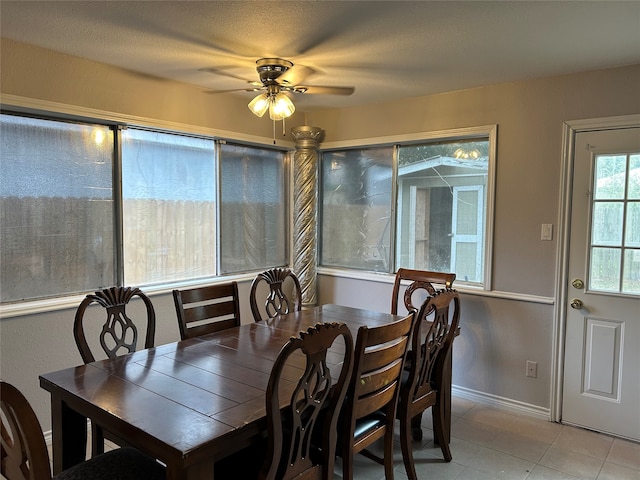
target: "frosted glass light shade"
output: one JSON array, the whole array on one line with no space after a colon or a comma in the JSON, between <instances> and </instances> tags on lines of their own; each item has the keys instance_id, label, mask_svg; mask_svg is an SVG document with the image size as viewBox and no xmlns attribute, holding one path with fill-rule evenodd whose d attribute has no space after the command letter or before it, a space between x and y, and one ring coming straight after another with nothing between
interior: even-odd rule
<instances>
[{"instance_id":1,"label":"frosted glass light shade","mask_svg":"<svg viewBox=\"0 0 640 480\"><path fill-rule=\"evenodd\" d=\"M270 99L267 93L262 93L254 98L248 105L248 107L256 116L261 117L264 115L269 108L271 103Z\"/></svg>"},{"instance_id":2,"label":"frosted glass light shade","mask_svg":"<svg viewBox=\"0 0 640 480\"><path fill-rule=\"evenodd\" d=\"M293 103L285 93L280 92L276 96L272 98L272 102L269 108L269 115L272 120L282 120L292 115L295 111L295 107Z\"/></svg>"}]
</instances>

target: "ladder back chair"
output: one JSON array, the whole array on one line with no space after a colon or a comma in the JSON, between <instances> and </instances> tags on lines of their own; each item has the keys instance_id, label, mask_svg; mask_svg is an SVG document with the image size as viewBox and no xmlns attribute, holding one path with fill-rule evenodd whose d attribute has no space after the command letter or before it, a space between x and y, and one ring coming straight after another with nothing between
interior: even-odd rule
<instances>
[{"instance_id":1,"label":"ladder back chair","mask_svg":"<svg viewBox=\"0 0 640 480\"><path fill-rule=\"evenodd\" d=\"M181 338L182 340L217 332L222 330L240 325L240 316L239 299L237 282L232 282L182 290L172 290Z\"/></svg>"},{"instance_id":2,"label":"ladder back chair","mask_svg":"<svg viewBox=\"0 0 640 480\"><path fill-rule=\"evenodd\" d=\"M94 324L96 317L87 313L88 306L95 304L103 308L106 316L98 336L99 344L104 354L110 359L136 351L138 347L138 334L141 327L146 331L143 348L149 348L154 347L156 318L152 302L139 288L118 286L105 289L86 296L80 304L75 315L73 331L76 344L84 363L90 363L96 360L97 345L92 351L86 332L99 329ZM120 445L126 445L125 441L105 432L100 425L92 424L92 454L96 455L104 452L104 436ZM136 323L127 315L127 306L134 297L138 297L142 300L145 312L144 321Z\"/></svg>"},{"instance_id":3,"label":"ladder back chair","mask_svg":"<svg viewBox=\"0 0 640 480\"><path fill-rule=\"evenodd\" d=\"M450 426L450 416L446 416L445 402L440 387L446 366L446 359L442 352L447 350L453 341L459 320L459 297L455 290L448 289L437 292L426 300L417 314L411 334L411 348L407 354L408 369L403 372L397 411L397 417L400 422L400 440L403 459L407 475L410 480L417 480L412 448L412 438L418 440L422 438L421 422L422 414L427 408L432 407L434 441L441 448L445 461L450 462L452 458L449 446Z\"/></svg>"},{"instance_id":4,"label":"ladder back chair","mask_svg":"<svg viewBox=\"0 0 640 480\"><path fill-rule=\"evenodd\" d=\"M340 423L341 430L338 440L339 447L336 453L343 458L343 480L353 480L353 457L355 453L361 453L384 466L386 480L393 480L393 457L394 427L399 387L415 313L411 311L409 315L398 321L381 326L369 328L365 326L359 327L354 354L354 364ZM384 442L384 453L382 458L366 449L381 437Z\"/></svg>"},{"instance_id":5,"label":"ladder back chair","mask_svg":"<svg viewBox=\"0 0 640 480\"><path fill-rule=\"evenodd\" d=\"M250 291L250 302L252 313L256 322L268 319L272 319L279 315L286 314L296 311L300 311L302 306L302 294L299 280L295 274L289 268L273 268L260 273L256 277L252 283ZM265 286L268 286L268 292L263 297L262 293L266 290ZM259 298L265 299L259 306Z\"/></svg>"},{"instance_id":6,"label":"ladder back chair","mask_svg":"<svg viewBox=\"0 0 640 480\"><path fill-rule=\"evenodd\" d=\"M8 480L52 480L50 460L43 433L36 415L26 398L16 387L9 383L2 381L0 385L1 429L2 427L0 474ZM164 468L158 463L137 450L130 448L121 448L104 453L70 468L56 475L53 480L162 480L166 477Z\"/></svg>"},{"instance_id":7,"label":"ladder back chair","mask_svg":"<svg viewBox=\"0 0 640 480\"><path fill-rule=\"evenodd\" d=\"M437 291L435 285L440 285L440 288L451 288L456 277L455 273L448 273L399 268L396 274L392 295L391 314L397 314L400 303L400 292L401 282L404 280L410 281L403 295L403 304L407 311L418 310L426 299Z\"/></svg>"},{"instance_id":8,"label":"ladder back chair","mask_svg":"<svg viewBox=\"0 0 640 480\"><path fill-rule=\"evenodd\" d=\"M254 443L246 449L216 462L215 478L258 478L264 480L327 480L333 478L338 419L350 378L353 358L353 340L349 328L343 323L318 323L288 340L279 353L273 365L265 396L267 427L266 439ZM345 352L340 364L330 364L327 359L328 349L335 345L336 349ZM296 380L284 371L294 365L300 373Z\"/></svg>"}]
</instances>

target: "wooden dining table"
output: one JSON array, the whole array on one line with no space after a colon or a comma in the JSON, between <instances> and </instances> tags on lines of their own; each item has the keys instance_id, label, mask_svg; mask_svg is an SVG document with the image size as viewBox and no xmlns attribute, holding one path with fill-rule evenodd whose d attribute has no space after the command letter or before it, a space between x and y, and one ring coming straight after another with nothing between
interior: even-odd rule
<instances>
[{"instance_id":1,"label":"wooden dining table","mask_svg":"<svg viewBox=\"0 0 640 480\"><path fill-rule=\"evenodd\" d=\"M40 386L51 394L53 459L53 470L57 473L86 459L87 418L166 465L168 480L213 478L215 461L243 448L263 435L266 429L265 393L273 362L288 339L318 322L345 322L355 338L359 327L365 325L371 327L399 320L402 316L335 305L322 305L261 322L250 323L205 336L163 345L112 359L100 361L41 375ZM284 375L290 375L291 386L303 365L293 362ZM329 357L329 363L340 364L341 350L337 347Z\"/></svg>"}]
</instances>

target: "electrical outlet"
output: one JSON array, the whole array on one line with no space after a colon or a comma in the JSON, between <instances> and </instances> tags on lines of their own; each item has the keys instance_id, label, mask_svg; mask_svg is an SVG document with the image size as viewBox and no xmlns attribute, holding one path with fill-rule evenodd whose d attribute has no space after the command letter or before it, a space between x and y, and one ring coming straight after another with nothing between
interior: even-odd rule
<instances>
[{"instance_id":1,"label":"electrical outlet","mask_svg":"<svg viewBox=\"0 0 640 480\"><path fill-rule=\"evenodd\" d=\"M526 364L526 376L528 377L537 378L537 371L538 363L533 361L527 361Z\"/></svg>"}]
</instances>

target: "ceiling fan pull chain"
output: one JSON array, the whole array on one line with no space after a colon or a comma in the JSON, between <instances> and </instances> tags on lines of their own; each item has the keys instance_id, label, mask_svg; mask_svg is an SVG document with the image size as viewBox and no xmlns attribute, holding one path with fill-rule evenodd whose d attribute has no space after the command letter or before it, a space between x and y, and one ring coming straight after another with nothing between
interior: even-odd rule
<instances>
[{"instance_id":1,"label":"ceiling fan pull chain","mask_svg":"<svg viewBox=\"0 0 640 480\"><path fill-rule=\"evenodd\" d=\"M274 118L273 121L273 144L276 145L276 122Z\"/></svg>"}]
</instances>

